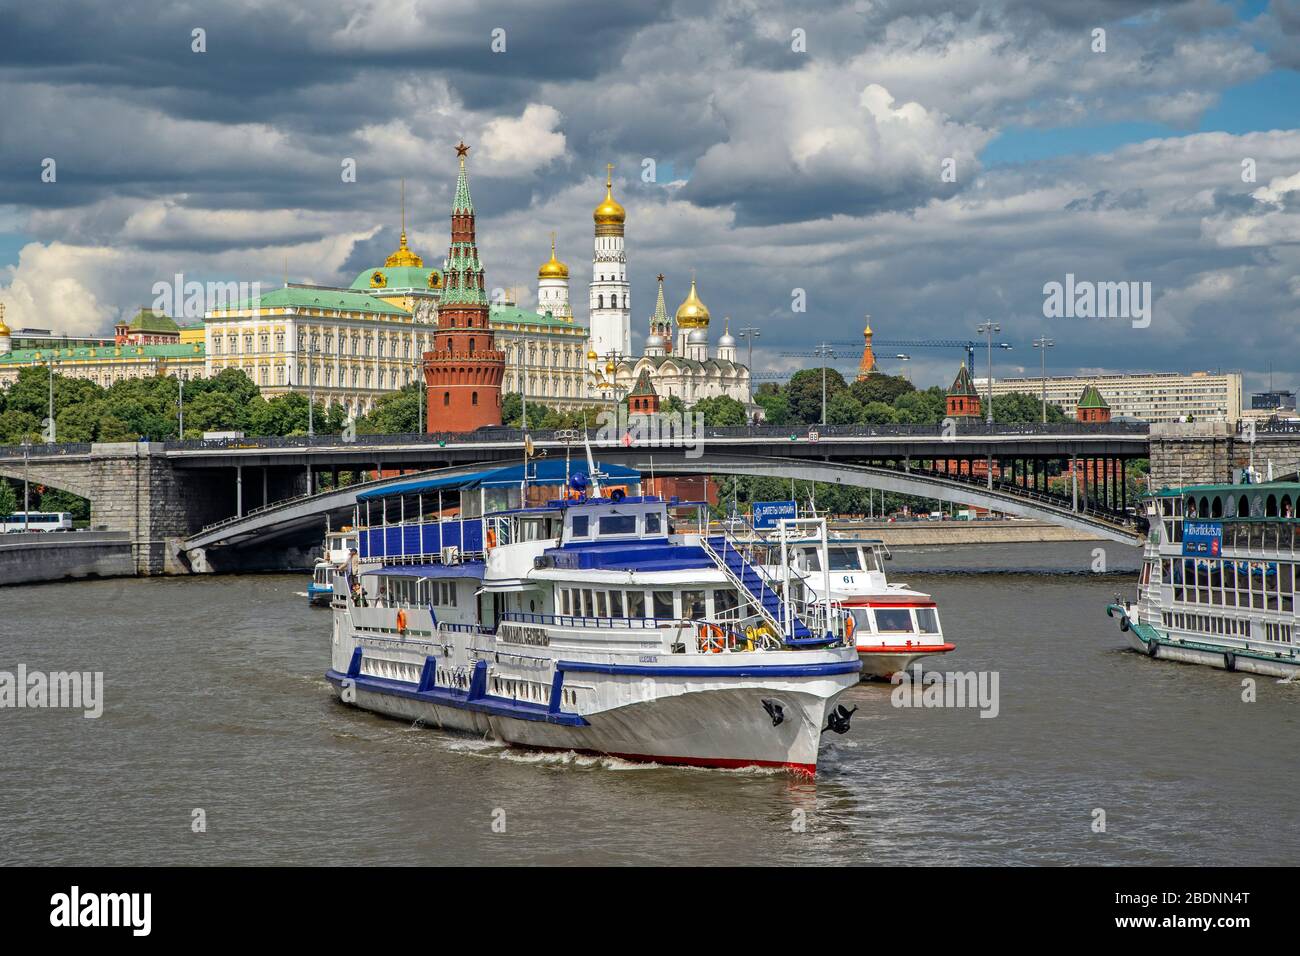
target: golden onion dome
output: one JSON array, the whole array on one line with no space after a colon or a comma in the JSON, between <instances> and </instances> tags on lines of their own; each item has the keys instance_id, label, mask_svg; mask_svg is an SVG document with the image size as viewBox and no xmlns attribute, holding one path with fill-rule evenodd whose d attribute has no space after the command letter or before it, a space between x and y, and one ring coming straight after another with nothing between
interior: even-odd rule
<instances>
[{"instance_id":1,"label":"golden onion dome","mask_svg":"<svg viewBox=\"0 0 1300 956\"><path fill-rule=\"evenodd\" d=\"M404 267L423 268L423 261L421 257L408 248L406 230L402 230L400 237L399 248L387 257L385 264L385 268Z\"/></svg>"},{"instance_id":2,"label":"golden onion dome","mask_svg":"<svg viewBox=\"0 0 1300 956\"><path fill-rule=\"evenodd\" d=\"M7 337L11 336L11 331L4 321L4 315L5 307L3 303L0 303L0 337Z\"/></svg>"},{"instance_id":3,"label":"golden onion dome","mask_svg":"<svg viewBox=\"0 0 1300 956\"><path fill-rule=\"evenodd\" d=\"M605 371L607 375L611 376L615 373L616 369L615 364L612 359L606 362Z\"/></svg>"},{"instance_id":4,"label":"golden onion dome","mask_svg":"<svg viewBox=\"0 0 1300 956\"><path fill-rule=\"evenodd\" d=\"M676 311L675 318L677 325L682 328L693 329L707 328L709 323L710 315L707 307L697 295L696 282L692 279L690 291L687 297Z\"/></svg>"},{"instance_id":5,"label":"golden onion dome","mask_svg":"<svg viewBox=\"0 0 1300 956\"><path fill-rule=\"evenodd\" d=\"M596 361L599 357L597 353L594 349L590 349L587 354L587 359L591 361Z\"/></svg>"},{"instance_id":6,"label":"golden onion dome","mask_svg":"<svg viewBox=\"0 0 1300 956\"><path fill-rule=\"evenodd\" d=\"M569 278L569 271L567 265L557 259L554 234L552 237L552 246L550 259L538 269L538 279L555 278Z\"/></svg>"},{"instance_id":7,"label":"golden onion dome","mask_svg":"<svg viewBox=\"0 0 1300 956\"><path fill-rule=\"evenodd\" d=\"M594 209L593 216L596 225L610 225L623 224L626 217L625 209L612 196L612 164L607 164L607 189L606 198Z\"/></svg>"}]
</instances>

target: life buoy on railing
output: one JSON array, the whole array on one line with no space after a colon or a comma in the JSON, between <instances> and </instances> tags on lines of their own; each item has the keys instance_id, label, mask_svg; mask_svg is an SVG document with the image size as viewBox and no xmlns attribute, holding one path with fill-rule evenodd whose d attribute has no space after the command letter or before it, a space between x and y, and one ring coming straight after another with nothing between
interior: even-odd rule
<instances>
[{"instance_id":1,"label":"life buoy on railing","mask_svg":"<svg viewBox=\"0 0 1300 956\"><path fill-rule=\"evenodd\" d=\"M489 528L487 531L487 535L486 539L487 543L487 547L489 550L496 547L497 539L495 529Z\"/></svg>"},{"instance_id":2,"label":"life buoy on railing","mask_svg":"<svg viewBox=\"0 0 1300 956\"><path fill-rule=\"evenodd\" d=\"M700 641L700 649L702 653L722 653L725 643L722 630L719 626L710 624L702 624L697 628Z\"/></svg>"},{"instance_id":3,"label":"life buoy on railing","mask_svg":"<svg viewBox=\"0 0 1300 956\"><path fill-rule=\"evenodd\" d=\"M846 612L845 623L845 633L846 639L852 639L856 629L856 621L855 617L851 611Z\"/></svg>"},{"instance_id":4,"label":"life buoy on railing","mask_svg":"<svg viewBox=\"0 0 1300 956\"><path fill-rule=\"evenodd\" d=\"M396 617L396 625L398 632L404 634L407 629L407 617L404 609L398 609Z\"/></svg>"}]
</instances>

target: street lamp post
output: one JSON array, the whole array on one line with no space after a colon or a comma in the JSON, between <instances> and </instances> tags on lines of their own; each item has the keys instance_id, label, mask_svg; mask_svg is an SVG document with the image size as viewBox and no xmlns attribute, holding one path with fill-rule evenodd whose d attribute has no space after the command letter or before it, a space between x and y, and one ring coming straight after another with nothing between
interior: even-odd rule
<instances>
[{"instance_id":1,"label":"street lamp post","mask_svg":"<svg viewBox=\"0 0 1300 956\"><path fill-rule=\"evenodd\" d=\"M54 357L51 353L48 362L49 395L48 400L48 427L46 437L47 442L52 443L57 442L55 415L54 392Z\"/></svg>"},{"instance_id":2,"label":"street lamp post","mask_svg":"<svg viewBox=\"0 0 1300 956\"><path fill-rule=\"evenodd\" d=\"M31 445L30 438L25 436L22 442L24 453L24 490L23 494L24 500L24 532L28 532L30 519L29 492L29 461Z\"/></svg>"},{"instance_id":3,"label":"street lamp post","mask_svg":"<svg viewBox=\"0 0 1300 956\"><path fill-rule=\"evenodd\" d=\"M814 354L820 356L822 360L822 404L821 424L824 428L827 423L827 373L828 359L835 356L835 351L828 343L823 342L814 350Z\"/></svg>"},{"instance_id":4,"label":"street lamp post","mask_svg":"<svg viewBox=\"0 0 1300 956\"><path fill-rule=\"evenodd\" d=\"M991 425L993 421L993 369L992 350L993 346L992 339L993 334L1002 332L1000 325L992 322L980 323L977 332L986 336L987 342L988 370L986 422Z\"/></svg>"},{"instance_id":5,"label":"street lamp post","mask_svg":"<svg viewBox=\"0 0 1300 956\"><path fill-rule=\"evenodd\" d=\"M754 339L761 335L761 330L756 327L745 327L738 330L738 336L748 340L748 369L750 373L748 395L748 405L753 406L753 351ZM747 415L749 411L747 408Z\"/></svg>"},{"instance_id":6,"label":"street lamp post","mask_svg":"<svg viewBox=\"0 0 1300 956\"><path fill-rule=\"evenodd\" d=\"M1041 384L1042 406L1042 423L1047 424L1047 411L1046 392L1047 380L1045 372L1045 366L1047 350L1055 345L1054 341L1044 336L1032 341L1033 346L1040 350L1041 360Z\"/></svg>"},{"instance_id":7,"label":"street lamp post","mask_svg":"<svg viewBox=\"0 0 1300 956\"><path fill-rule=\"evenodd\" d=\"M308 428L308 438L314 437L314 387L315 371L314 358L315 350L314 345L309 338L307 345L308 364L307 373L309 389Z\"/></svg>"},{"instance_id":8,"label":"street lamp post","mask_svg":"<svg viewBox=\"0 0 1300 956\"><path fill-rule=\"evenodd\" d=\"M904 372L910 384L911 381L910 366L906 363L910 362L911 356L903 353L898 353L895 357L904 363Z\"/></svg>"},{"instance_id":9,"label":"street lamp post","mask_svg":"<svg viewBox=\"0 0 1300 956\"><path fill-rule=\"evenodd\" d=\"M184 413L183 404L184 378L182 373L178 371L178 383L179 387L178 398L178 440L184 440Z\"/></svg>"}]
</instances>

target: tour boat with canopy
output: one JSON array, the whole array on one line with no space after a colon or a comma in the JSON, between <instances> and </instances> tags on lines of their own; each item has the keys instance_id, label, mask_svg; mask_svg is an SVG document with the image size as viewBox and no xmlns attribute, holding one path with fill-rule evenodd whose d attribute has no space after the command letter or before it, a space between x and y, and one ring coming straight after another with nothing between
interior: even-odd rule
<instances>
[{"instance_id":1,"label":"tour boat with canopy","mask_svg":"<svg viewBox=\"0 0 1300 956\"><path fill-rule=\"evenodd\" d=\"M847 732L853 711L835 701L858 681L861 665L849 634L851 617L834 601L794 588L791 576L744 559L730 535L710 531L707 504L641 495L639 473L613 465L595 466L589 455L584 472L556 459L448 477L425 477L359 495L355 518L362 569L357 581L340 571L333 580L332 664L327 676L344 701L381 714L489 737L516 746L703 767L773 767L814 774L824 732Z\"/></svg>"}]
</instances>

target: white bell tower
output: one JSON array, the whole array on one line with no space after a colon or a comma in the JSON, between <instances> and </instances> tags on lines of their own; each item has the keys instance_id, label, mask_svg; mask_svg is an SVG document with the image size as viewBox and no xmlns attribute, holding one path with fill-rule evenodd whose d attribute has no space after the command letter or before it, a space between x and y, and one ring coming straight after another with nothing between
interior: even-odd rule
<instances>
[{"instance_id":1,"label":"white bell tower","mask_svg":"<svg viewBox=\"0 0 1300 956\"><path fill-rule=\"evenodd\" d=\"M624 236L625 210L612 196L612 163L607 168L606 196L593 212L595 228L593 267L589 304L590 348L602 357L612 351L621 356L629 355L631 348L630 321L631 316L630 289L627 278Z\"/></svg>"}]
</instances>

